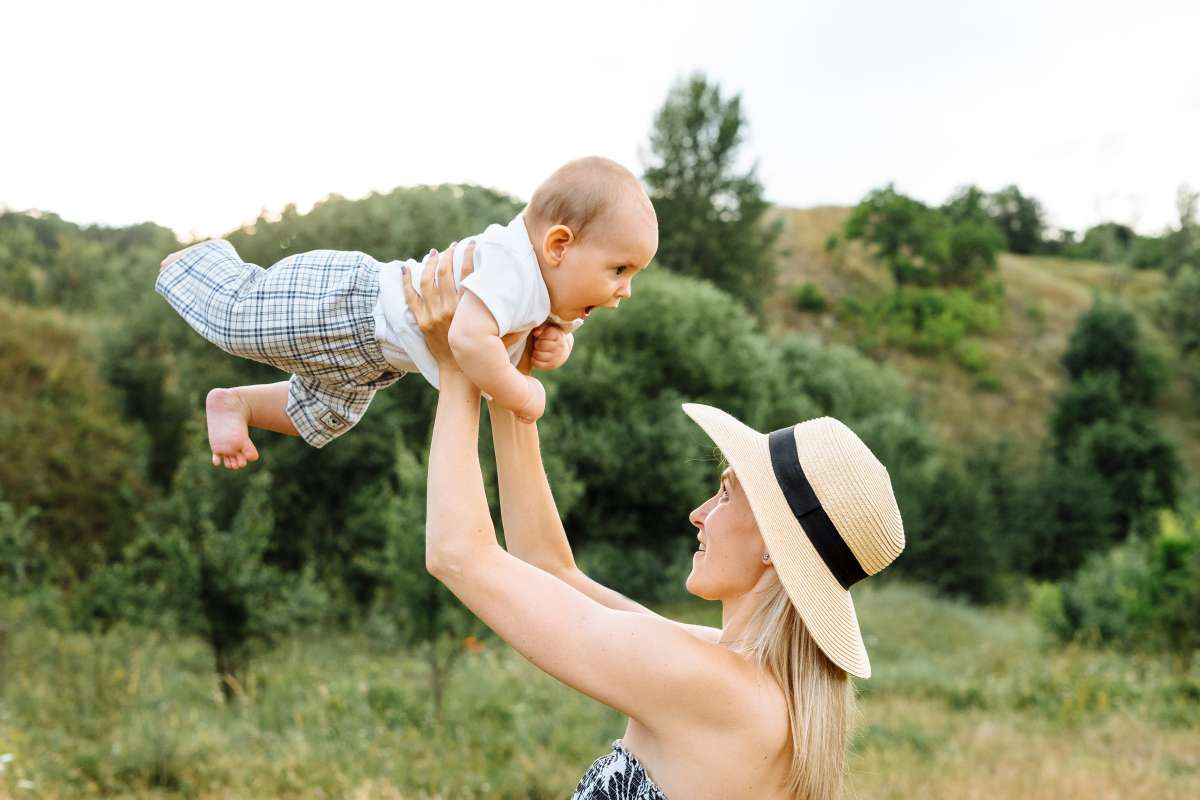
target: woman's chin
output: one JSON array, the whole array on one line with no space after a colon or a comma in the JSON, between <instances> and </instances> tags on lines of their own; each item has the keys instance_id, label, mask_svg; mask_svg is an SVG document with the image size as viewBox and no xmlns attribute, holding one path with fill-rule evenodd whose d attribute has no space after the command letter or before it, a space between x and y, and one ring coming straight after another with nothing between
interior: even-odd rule
<instances>
[{"instance_id":1,"label":"woman's chin","mask_svg":"<svg viewBox=\"0 0 1200 800\"><path fill-rule=\"evenodd\" d=\"M696 570L693 566L693 569L685 581L685 589L692 595L705 600L714 599L705 592L701 582L696 574Z\"/></svg>"}]
</instances>

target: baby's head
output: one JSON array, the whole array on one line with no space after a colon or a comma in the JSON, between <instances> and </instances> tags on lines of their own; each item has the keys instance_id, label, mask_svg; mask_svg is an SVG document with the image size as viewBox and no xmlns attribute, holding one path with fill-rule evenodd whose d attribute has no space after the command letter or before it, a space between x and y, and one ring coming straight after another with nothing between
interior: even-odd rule
<instances>
[{"instance_id":1,"label":"baby's head","mask_svg":"<svg viewBox=\"0 0 1200 800\"><path fill-rule=\"evenodd\" d=\"M658 247L657 219L652 205L636 176L616 162L598 156L572 160L557 170L536 189L523 215L549 293L552 313L564 321L586 318L595 307L616 307L621 299L631 295L631 281L652 259Z\"/></svg>"}]
</instances>

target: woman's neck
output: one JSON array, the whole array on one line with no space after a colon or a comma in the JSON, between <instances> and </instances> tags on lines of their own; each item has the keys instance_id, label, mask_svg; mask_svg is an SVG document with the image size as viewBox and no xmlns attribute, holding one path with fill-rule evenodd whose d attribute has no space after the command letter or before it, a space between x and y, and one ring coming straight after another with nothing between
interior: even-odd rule
<instances>
[{"instance_id":1,"label":"woman's neck","mask_svg":"<svg viewBox=\"0 0 1200 800\"><path fill-rule=\"evenodd\" d=\"M764 570L759 580L752 589L736 597L722 600L722 633L719 643L732 649L740 649L747 644L742 640L748 632L749 623L761 605L763 593L769 581L775 579L770 570Z\"/></svg>"}]
</instances>

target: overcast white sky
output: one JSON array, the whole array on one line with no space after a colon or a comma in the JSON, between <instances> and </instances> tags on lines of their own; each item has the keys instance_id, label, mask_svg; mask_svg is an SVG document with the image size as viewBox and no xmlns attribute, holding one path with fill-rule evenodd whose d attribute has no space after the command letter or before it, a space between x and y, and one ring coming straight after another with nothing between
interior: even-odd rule
<instances>
[{"instance_id":1,"label":"overcast white sky","mask_svg":"<svg viewBox=\"0 0 1200 800\"><path fill-rule=\"evenodd\" d=\"M1183 182L1200 189L1200 2L1185 0L830 2L621 2L593 3L541 2L240 2L70 3L29 0L0 11L0 205L51 210L74 222L120 225L152 219L183 234L217 235L293 201L303 209L332 191L352 198L401 185L458 181L494 186L524 198L559 162L592 152L610 156L639 171L652 117L675 79L698 68L743 98L751 129L746 158L756 160L770 200L786 205L853 204L867 191L888 181L928 202L941 202L957 186L972 181L992 190L1012 181L1044 203L1052 223L1074 229L1112 218L1155 232L1173 219L1175 190Z\"/></svg>"}]
</instances>

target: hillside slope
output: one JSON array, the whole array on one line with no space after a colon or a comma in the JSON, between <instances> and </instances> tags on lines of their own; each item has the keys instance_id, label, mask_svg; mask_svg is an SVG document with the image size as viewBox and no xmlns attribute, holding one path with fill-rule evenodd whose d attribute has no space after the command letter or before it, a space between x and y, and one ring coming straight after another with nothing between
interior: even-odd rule
<instances>
[{"instance_id":1,"label":"hillside slope","mask_svg":"<svg viewBox=\"0 0 1200 800\"><path fill-rule=\"evenodd\" d=\"M1006 317L1002 329L981 340L998 387L986 390L949 356L924 356L890 348L872 354L896 366L931 421L947 441L969 443L997 433L1027 447L1029 453L1039 448L1046 434L1046 418L1067 377L1059 362L1079 314L1089 307L1096 292L1117 294L1136 310L1145 336L1172 366L1177 356L1162 332L1153 323L1157 305L1167 285L1160 272L1132 271L1111 264L1003 254L999 257L999 274L1005 285ZM872 261L858 244L826 251L825 242L839 232L851 209L822 207L808 209L780 209L776 212L784 225L781 243L785 251L777 291L768 306L769 323L778 330L812 330L829 341L853 342L853 333L837 323L837 302L851 296L860 299L876 297L895 286L886 268ZM1159 407L1159 419L1165 430L1177 441L1192 475L1200 469L1200 418L1195 401L1183 380L1175 377ZM827 311L816 314L797 311L791 303L792 289L806 282L814 283L831 303Z\"/></svg>"}]
</instances>

